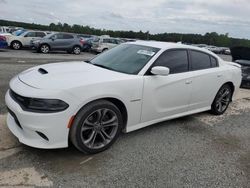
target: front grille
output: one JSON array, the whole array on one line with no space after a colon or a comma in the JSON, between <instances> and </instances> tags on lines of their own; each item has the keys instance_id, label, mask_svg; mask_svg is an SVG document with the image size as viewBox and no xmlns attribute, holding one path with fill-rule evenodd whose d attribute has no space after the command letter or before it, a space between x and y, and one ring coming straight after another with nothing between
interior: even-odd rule
<instances>
[{"instance_id":1,"label":"front grille","mask_svg":"<svg viewBox=\"0 0 250 188\"><path fill-rule=\"evenodd\" d=\"M11 98L20 105L22 109L26 109L25 108L29 103L30 99L26 97L24 97L16 93L12 90L10 89L9 93L10 93Z\"/></svg>"},{"instance_id":2,"label":"front grille","mask_svg":"<svg viewBox=\"0 0 250 188\"><path fill-rule=\"evenodd\" d=\"M8 107L7 109L9 113L14 119L15 123L17 124L19 128L23 129L17 117L13 111L11 111Z\"/></svg>"}]
</instances>

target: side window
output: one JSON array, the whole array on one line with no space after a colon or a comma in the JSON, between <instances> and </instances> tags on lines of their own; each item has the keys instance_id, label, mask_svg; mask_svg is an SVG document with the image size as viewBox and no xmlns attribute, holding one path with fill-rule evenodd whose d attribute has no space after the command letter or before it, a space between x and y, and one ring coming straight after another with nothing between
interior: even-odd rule
<instances>
[{"instance_id":1,"label":"side window","mask_svg":"<svg viewBox=\"0 0 250 188\"><path fill-rule=\"evenodd\" d=\"M55 35L55 39L63 39L63 34L55 34L54 37Z\"/></svg>"},{"instance_id":2,"label":"side window","mask_svg":"<svg viewBox=\"0 0 250 188\"><path fill-rule=\"evenodd\" d=\"M103 39L103 43L110 43L110 39Z\"/></svg>"},{"instance_id":3,"label":"side window","mask_svg":"<svg viewBox=\"0 0 250 188\"><path fill-rule=\"evenodd\" d=\"M210 56L207 54L200 52L196 51L192 51L191 49L190 53L191 55L192 65L191 63L192 70L199 70L211 68Z\"/></svg>"},{"instance_id":4,"label":"side window","mask_svg":"<svg viewBox=\"0 0 250 188\"><path fill-rule=\"evenodd\" d=\"M35 32L29 32L24 36L27 37L36 37Z\"/></svg>"},{"instance_id":5,"label":"side window","mask_svg":"<svg viewBox=\"0 0 250 188\"><path fill-rule=\"evenodd\" d=\"M170 74L172 74L186 72L188 71L188 55L186 50L170 50L172 51L167 51L162 54L155 62L154 66L161 66L168 67L170 70Z\"/></svg>"},{"instance_id":6,"label":"side window","mask_svg":"<svg viewBox=\"0 0 250 188\"><path fill-rule=\"evenodd\" d=\"M36 32L36 37L41 37L41 38L45 36L45 33L41 32Z\"/></svg>"},{"instance_id":7,"label":"side window","mask_svg":"<svg viewBox=\"0 0 250 188\"><path fill-rule=\"evenodd\" d=\"M68 34L63 34L63 39L73 39L74 37L72 35Z\"/></svg>"},{"instance_id":8,"label":"side window","mask_svg":"<svg viewBox=\"0 0 250 188\"><path fill-rule=\"evenodd\" d=\"M218 64L217 59L211 56L210 55L211 63L211 67L218 67Z\"/></svg>"}]
</instances>

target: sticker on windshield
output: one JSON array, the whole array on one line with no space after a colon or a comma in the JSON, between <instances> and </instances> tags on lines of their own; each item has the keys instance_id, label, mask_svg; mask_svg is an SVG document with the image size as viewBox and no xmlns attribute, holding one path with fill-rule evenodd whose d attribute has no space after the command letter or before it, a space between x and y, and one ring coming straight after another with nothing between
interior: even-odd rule
<instances>
[{"instance_id":1,"label":"sticker on windshield","mask_svg":"<svg viewBox=\"0 0 250 188\"><path fill-rule=\"evenodd\" d=\"M152 57L155 53L156 52L144 50L140 50L136 53L140 54L150 56Z\"/></svg>"}]
</instances>

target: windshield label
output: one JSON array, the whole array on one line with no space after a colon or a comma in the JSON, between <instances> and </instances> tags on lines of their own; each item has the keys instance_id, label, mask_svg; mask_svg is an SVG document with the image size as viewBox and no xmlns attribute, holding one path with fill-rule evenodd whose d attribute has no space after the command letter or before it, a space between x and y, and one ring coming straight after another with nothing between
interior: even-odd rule
<instances>
[{"instance_id":1,"label":"windshield label","mask_svg":"<svg viewBox=\"0 0 250 188\"><path fill-rule=\"evenodd\" d=\"M150 56L152 57L155 53L156 52L144 50L140 50L136 53L139 54Z\"/></svg>"}]
</instances>

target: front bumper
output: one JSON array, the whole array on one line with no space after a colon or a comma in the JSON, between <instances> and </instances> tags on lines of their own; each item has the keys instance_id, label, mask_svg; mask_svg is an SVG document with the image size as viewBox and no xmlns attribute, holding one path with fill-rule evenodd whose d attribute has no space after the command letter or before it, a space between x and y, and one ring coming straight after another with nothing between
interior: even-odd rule
<instances>
[{"instance_id":1,"label":"front bumper","mask_svg":"<svg viewBox=\"0 0 250 188\"><path fill-rule=\"evenodd\" d=\"M31 147L48 149L57 148L63 148L68 146L68 136L69 132L68 125L70 119L74 114L75 112L72 107L76 104L74 101L69 101L65 100L73 98L65 92L56 94L52 93L56 91L52 91L50 92L30 87L22 82L17 78L13 78L10 85L13 90L23 96L32 97L35 95L38 97L44 97L46 96L51 97L56 96L72 105L69 106L65 111L53 113L40 113L24 111L21 107L10 95L8 90L5 96L5 100L7 107L10 111L7 116L7 125L11 132L18 138L20 142ZM44 135L48 138L46 139L42 136ZM28 93L30 96L25 95Z\"/></svg>"}]
</instances>

